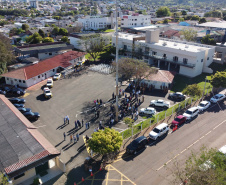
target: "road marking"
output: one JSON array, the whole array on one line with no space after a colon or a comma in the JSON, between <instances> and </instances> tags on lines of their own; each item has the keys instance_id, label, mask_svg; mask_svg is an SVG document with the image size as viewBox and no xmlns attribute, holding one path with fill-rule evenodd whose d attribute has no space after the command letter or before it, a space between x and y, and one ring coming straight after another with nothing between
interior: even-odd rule
<instances>
[{"instance_id":1,"label":"road marking","mask_svg":"<svg viewBox=\"0 0 226 185\"><path fill-rule=\"evenodd\" d=\"M26 97L30 95L30 93L26 93L21 97Z\"/></svg>"},{"instance_id":2,"label":"road marking","mask_svg":"<svg viewBox=\"0 0 226 185\"><path fill-rule=\"evenodd\" d=\"M108 167L107 165L107 170L106 181L106 185L108 184L109 173L109 169L110 165Z\"/></svg>"},{"instance_id":3,"label":"road marking","mask_svg":"<svg viewBox=\"0 0 226 185\"><path fill-rule=\"evenodd\" d=\"M204 135L194 142L181 152L179 153L171 159L168 161L163 165L157 169L155 170L158 171L163 168L166 164L170 163L170 162L181 154L195 144L202 139L207 135L213 131L214 130L221 125L226 122L226 120L223 121L215 127L210 131Z\"/></svg>"}]
</instances>

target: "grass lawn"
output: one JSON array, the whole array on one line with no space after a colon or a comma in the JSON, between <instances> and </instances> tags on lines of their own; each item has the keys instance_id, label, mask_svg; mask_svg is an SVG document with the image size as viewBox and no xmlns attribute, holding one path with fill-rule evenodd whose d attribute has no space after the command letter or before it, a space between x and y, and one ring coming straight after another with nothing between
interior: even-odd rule
<instances>
[{"instance_id":1,"label":"grass lawn","mask_svg":"<svg viewBox=\"0 0 226 185\"><path fill-rule=\"evenodd\" d=\"M103 32L115 32L115 30L113 29L108 29Z\"/></svg>"}]
</instances>

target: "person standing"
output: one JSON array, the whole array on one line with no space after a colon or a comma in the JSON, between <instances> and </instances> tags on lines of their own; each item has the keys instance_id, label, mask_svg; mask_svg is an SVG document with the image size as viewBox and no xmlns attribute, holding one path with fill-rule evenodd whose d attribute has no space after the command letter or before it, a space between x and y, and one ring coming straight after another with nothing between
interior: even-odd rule
<instances>
[{"instance_id":1,"label":"person standing","mask_svg":"<svg viewBox=\"0 0 226 185\"><path fill-rule=\"evenodd\" d=\"M85 123L86 129L88 129L88 122Z\"/></svg>"},{"instance_id":2,"label":"person standing","mask_svg":"<svg viewBox=\"0 0 226 185\"><path fill-rule=\"evenodd\" d=\"M70 143L71 143L73 138L71 133L70 138Z\"/></svg>"},{"instance_id":3,"label":"person standing","mask_svg":"<svg viewBox=\"0 0 226 185\"><path fill-rule=\"evenodd\" d=\"M78 123L79 128L81 128L81 124L79 120L77 120L77 125Z\"/></svg>"},{"instance_id":4,"label":"person standing","mask_svg":"<svg viewBox=\"0 0 226 185\"><path fill-rule=\"evenodd\" d=\"M82 118L82 128L84 125L84 120Z\"/></svg>"},{"instance_id":5,"label":"person standing","mask_svg":"<svg viewBox=\"0 0 226 185\"><path fill-rule=\"evenodd\" d=\"M103 101L102 103L102 99L100 99L100 105L102 105Z\"/></svg>"},{"instance_id":6,"label":"person standing","mask_svg":"<svg viewBox=\"0 0 226 185\"><path fill-rule=\"evenodd\" d=\"M88 130L90 126L90 122L88 122Z\"/></svg>"},{"instance_id":7,"label":"person standing","mask_svg":"<svg viewBox=\"0 0 226 185\"><path fill-rule=\"evenodd\" d=\"M78 142L79 140L79 134L77 132L76 136Z\"/></svg>"},{"instance_id":8,"label":"person standing","mask_svg":"<svg viewBox=\"0 0 226 185\"><path fill-rule=\"evenodd\" d=\"M64 137L64 142L66 139L66 133L64 131L63 135Z\"/></svg>"},{"instance_id":9,"label":"person standing","mask_svg":"<svg viewBox=\"0 0 226 185\"><path fill-rule=\"evenodd\" d=\"M75 129L77 129L78 125L77 126L77 121L75 119Z\"/></svg>"},{"instance_id":10,"label":"person standing","mask_svg":"<svg viewBox=\"0 0 226 185\"><path fill-rule=\"evenodd\" d=\"M76 139L75 135L73 135L74 143L76 143Z\"/></svg>"}]
</instances>

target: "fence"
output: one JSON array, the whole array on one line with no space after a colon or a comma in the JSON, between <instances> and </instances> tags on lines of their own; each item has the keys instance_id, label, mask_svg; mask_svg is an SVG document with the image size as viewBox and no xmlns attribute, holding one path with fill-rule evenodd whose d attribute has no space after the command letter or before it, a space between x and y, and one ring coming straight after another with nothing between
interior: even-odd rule
<instances>
[{"instance_id":1,"label":"fence","mask_svg":"<svg viewBox=\"0 0 226 185\"><path fill-rule=\"evenodd\" d=\"M175 105L164 111L160 112L152 117L146 120L139 123L131 128L129 128L124 131L120 133L123 138L124 139L128 138L140 132L144 129L149 127L154 124L158 123L158 122L163 120L172 115L176 112L178 112L187 107L198 100L200 99L197 97L193 98L191 97Z\"/></svg>"},{"instance_id":2,"label":"fence","mask_svg":"<svg viewBox=\"0 0 226 185\"><path fill-rule=\"evenodd\" d=\"M114 71L112 66L107 64L98 64L100 65L95 65L89 68L89 70L105 74L110 74Z\"/></svg>"}]
</instances>

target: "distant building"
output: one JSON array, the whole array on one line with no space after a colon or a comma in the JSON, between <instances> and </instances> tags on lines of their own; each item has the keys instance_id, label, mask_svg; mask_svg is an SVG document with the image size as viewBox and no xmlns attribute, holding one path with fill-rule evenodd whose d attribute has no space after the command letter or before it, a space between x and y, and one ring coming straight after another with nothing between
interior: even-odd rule
<instances>
[{"instance_id":1,"label":"distant building","mask_svg":"<svg viewBox=\"0 0 226 185\"><path fill-rule=\"evenodd\" d=\"M121 20L121 27L133 27L148 26L151 24L151 16L149 15L143 15L136 13L135 13L131 15L124 15Z\"/></svg>"},{"instance_id":2,"label":"distant building","mask_svg":"<svg viewBox=\"0 0 226 185\"><path fill-rule=\"evenodd\" d=\"M140 57L146 62L159 68L168 68L169 72L170 70L176 71L180 74L191 77L194 77L201 74L203 72L210 73L214 72L208 66L212 63L215 51L215 47L213 46L195 43L190 42L167 39L159 38L159 29L155 30L147 31L145 32L147 33L138 35L137 34L119 33L118 44L121 52L124 52L124 56L131 56ZM114 34L112 37L112 45L115 46L116 39Z\"/></svg>"},{"instance_id":3,"label":"distant building","mask_svg":"<svg viewBox=\"0 0 226 185\"><path fill-rule=\"evenodd\" d=\"M38 0L30 0L30 5L32 8L39 9L39 7Z\"/></svg>"}]
</instances>

